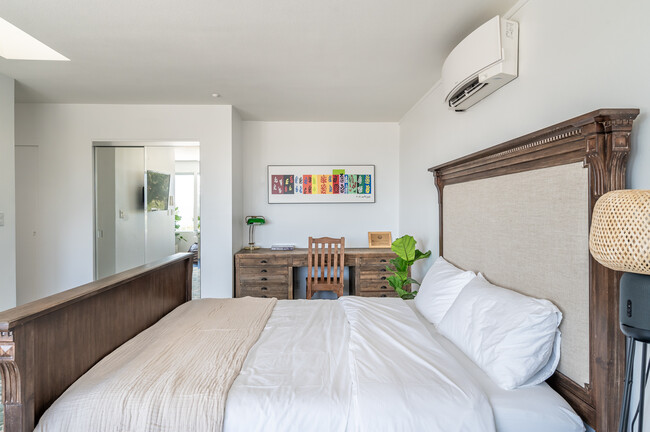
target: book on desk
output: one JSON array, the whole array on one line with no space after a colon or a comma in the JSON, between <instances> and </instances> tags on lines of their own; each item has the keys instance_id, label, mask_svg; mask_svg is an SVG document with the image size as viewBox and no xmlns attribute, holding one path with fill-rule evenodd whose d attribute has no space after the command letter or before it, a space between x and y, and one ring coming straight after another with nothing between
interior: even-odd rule
<instances>
[{"instance_id":1,"label":"book on desk","mask_svg":"<svg viewBox=\"0 0 650 432\"><path fill-rule=\"evenodd\" d=\"M290 251L295 249L295 245L291 244L275 244L271 246L271 250L274 251Z\"/></svg>"}]
</instances>

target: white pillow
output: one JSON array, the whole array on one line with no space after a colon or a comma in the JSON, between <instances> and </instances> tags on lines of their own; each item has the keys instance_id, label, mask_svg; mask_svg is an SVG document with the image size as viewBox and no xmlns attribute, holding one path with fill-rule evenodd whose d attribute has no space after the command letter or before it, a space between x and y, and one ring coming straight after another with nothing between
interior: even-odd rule
<instances>
[{"instance_id":1,"label":"white pillow","mask_svg":"<svg viewBox=\"0 0 650 432\"><path fill-rule=\"evenodd\" d=\"M438 330L455 344L469 357L500 387L507 390L539 384L552 375L559 361L560 332L558 328L563 315L551 302L530 297L493 285L481 277L476 277L463 289L438 326Z\"/></svg>"},{"instance_id":2,"label":"white pillow","mask_svg":"<svg viewBox=\"0 0 650 432\"><path fill-rule=\"evenodd\" d=\"M436 325L440 322L451 306L463 287L477 276L472 272L460 270L440 256L438 257L425 276L421 284L415 299L415 305L418 310L427 320Z\"/></svg>"}]
</instances>

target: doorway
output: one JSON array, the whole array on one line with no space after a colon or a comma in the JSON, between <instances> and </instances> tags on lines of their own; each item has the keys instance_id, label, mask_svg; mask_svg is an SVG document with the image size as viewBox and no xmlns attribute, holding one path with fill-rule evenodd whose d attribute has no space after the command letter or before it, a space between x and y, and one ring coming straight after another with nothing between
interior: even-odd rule
<instances>
[{"instance_id":1,"label":"doorway","mask_svg":"<svg viewBox=\"0 0 650 432\"><path fill-rule=\"evenodd\" d=\"M94 146L95 200L95 278L98 279L155 261L178 252L194 252L193 298L200 298L200 205L199 194L200 174L199 149L198 145L184 145L155 142L140 143L106 142L95 142Z\"/></svg>"}]
</instances>

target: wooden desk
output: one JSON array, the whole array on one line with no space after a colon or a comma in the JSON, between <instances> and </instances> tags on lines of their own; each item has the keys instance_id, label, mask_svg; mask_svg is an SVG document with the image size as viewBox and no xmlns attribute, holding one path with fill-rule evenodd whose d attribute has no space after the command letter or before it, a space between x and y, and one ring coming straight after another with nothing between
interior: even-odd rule
<instances>
[{"instance_id":1,"label":"wooden desk","mask_svg":"<svg viewBox=\"0 0 650 432\"><path fill-rule=\"evenodd\" d=\"M308 249L304 248L298 248L292 251L273 251L265 248L252 251L242 250L235 254L235 297L253 296L258 297L275 297L279 299L293 299L294 283L294 269L307 266ZM349 266L350 276L350 295L356 295L372 297L396 297L397 295L386 279L392 274L386 270L389 260L397 256L388 248L345 248L345 266Z\"/></svg>"}]
</instances>

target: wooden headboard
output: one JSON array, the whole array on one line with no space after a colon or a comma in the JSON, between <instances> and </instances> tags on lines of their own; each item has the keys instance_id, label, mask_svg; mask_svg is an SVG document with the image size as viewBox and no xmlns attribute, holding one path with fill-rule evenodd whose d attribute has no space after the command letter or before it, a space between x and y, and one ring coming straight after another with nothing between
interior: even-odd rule
<instances>
[{"instance_id":1,"label":"wooden headboard","mask_svg":"<svg viewBox=\"0 0 650 432\"><path fill-rule=\"evenodd\" d=\"M624 375L624 337L619 330L618 305L620 274L598 264L588 253L588 234L593 206L599 197L608 191L625 188L626 163L630 149L630 133L639 109L601 109L429 169L434 175L438 192L440 253L459 267L482 272L497 284L535 296L552 299L564 314L562 350L562 362L549 382L572 406L585 421L599 432L617 430Z\"/></svg>"},{"instance_id":2,"label":"wooden headboard","mask_svg":"<svg viewBox=\"0 0 650 432\"><path fill-rule=\"evenodd\" d=\"M136 268L0 313L0 376L3 382L2 399L5 409L5 432L31 432L46 409L76 380L106 355L157 321L180 304L191 300L192 280L192 254L182 253Z\"/></svg>"}]
</instances>

